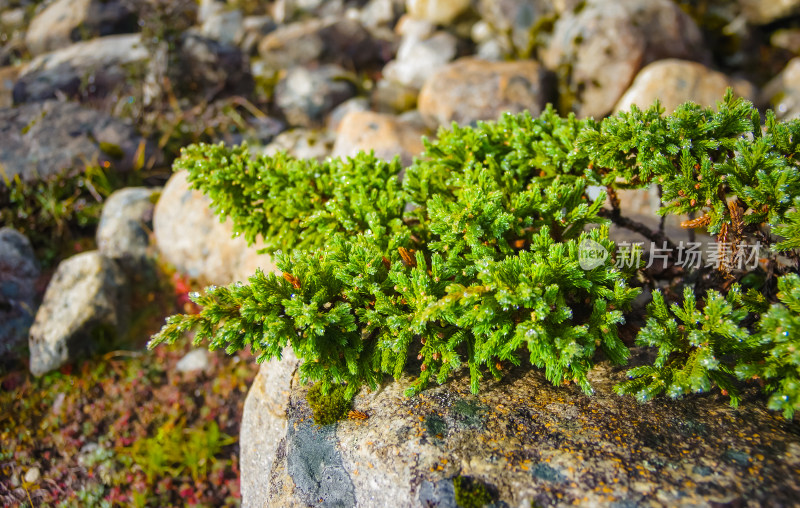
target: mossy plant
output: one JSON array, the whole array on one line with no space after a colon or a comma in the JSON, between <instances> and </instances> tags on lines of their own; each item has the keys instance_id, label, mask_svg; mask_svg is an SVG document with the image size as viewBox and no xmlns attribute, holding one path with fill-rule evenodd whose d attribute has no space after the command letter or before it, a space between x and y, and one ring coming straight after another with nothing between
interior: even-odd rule
<instances>
[{"instance_id":1,"label":"mossy plant","mask_svg":"<svg viewBox=\"0 0 800 508\"><path fill-rule=\"evenodd\" d=\"M462 508L482 508L492 503L493 497L485 485L481 482L473 478L464 476L456 476L453 481L456 505Z\"/></svg>"},{"instance_id":2,"label":"mossy plant","mask_svg":"<svg viewBox=\"0 0 800 508\"><path fill-rule=\"evenodd\" d=\"M329 392L325 394L322 383L316 383L310 387L307 393L306 399L312 411L313 417L315 424L322 426L333 424L346 417L347 413L351 406L351 400L346 397L345 389L342 385L332 387Z\"/></svg>"},{"instance_id":3,"label":"mossy plant","mask_svg":"<svg viewBox=\"0 0 800 508\"><path fill-rule=\"evenodd\" d=\"M781 123L768 111L763 125L757 108L729 92L715 110L687 103L667 116L658 104L644 111L635 107L603 120L561 118L549 106L537 119L525 113L467 127L441 128L435 141L425 141L425 152L402 172L398 160L386 162L370 154L321 162L297 160L285 154L253 158L245 146L199 145L186 148L175 167L186 170L192 186L208 194L221 217L231 217L235 231L251 242L261 238L282 274L255 273L247 282L212 288L191 297L202 309L198 315L172 316L150 345L173 341L192 329L196 340L231 352L249 348L261 361L277 356L289 344L301 359L301 380L320 382L325 393L342 385L349 399L364 385L376 388L386 374L399 378L406 370L418 375L406 393L416 394L434 380L443 384L462 366L469 371L472 393L477 393L484 376L502 377L505 366L531 362L555 385L576 384L589 395L593 390L587 376L598 356L622 365L631 354L618 333L643 285L655 288L659 283L642 262L627 262L609 235L609 222L641 233L657 247L678 250L665 234L625 217L617 191L660 186L664 203L658 214L695 215L683 225L715 236L717 266L687 267L685 303L675 322L665 301L655 297L650 324L639 333L638 343L661 348L654 370L633 370L635 379L618 389L644 400L663 392L673 396L719 387L737 401L733 380L746 374L737 365L766 365L768 352L784 350L773 329L789 331L788 344L797 343L787 319L799 311L791 298L779 301L774 291L782 277L796 273L798 252L797 202L800 197L800 119ZM760 244L763 281L741 296L730 282L760 271L736 266L744 242ZM798 362L780 362L766 388L770 396L800 401L800 387L788 381L798 376ZM779 313L761 314L773 303L789 311ZM701 318L724 324L720 329L695 321Z\"/></svg>"}]
</instances>

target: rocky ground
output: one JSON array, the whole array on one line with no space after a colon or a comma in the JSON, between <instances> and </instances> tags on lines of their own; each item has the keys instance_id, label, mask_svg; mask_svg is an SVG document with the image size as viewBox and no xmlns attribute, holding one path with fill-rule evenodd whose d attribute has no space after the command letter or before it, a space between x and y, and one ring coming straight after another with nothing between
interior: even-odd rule
<instances>
[{"instance_id":1,"label":"rocky ground","mask_svg":"<svg viewBox=\"0 0 800 508\"><path fill-rule=\"evenodd\" d=\"M487 487L494 506L595 505L791 505L800 499L800 428L767 411L757 396L747 410L733 410L713 396L641 407L600 390L595 398L550 388L536 372L520 370L476 399L458 382L403 400L401 381L356 398L356 406L371 418L321 429L310 426L302 388L293 377L293 356L259 370L247 357L205 353L186 343L176 350L148 352L142 347L165 314L187 310L186 291L207 284L227 284L273 265L217 220L205 197L189 189L184 176L168 169L182 145L199 141L246 142L267 154L283 149L299 157L349 156L362 149L409 164L439 127L495 119L504 111L538 113L550 102L561 112L597 118L659 99L667 112L688 99L710 106L729 88L787 120L800 112L800 1L568 0L229 0L0 0L0 170L0 206L5 228L0 229L0 436L0 501L5 505L238 505L240 452L242 503L248 506L455 506L454 477ZM623 197L632 212L652 221L659 196L644 192ZM598 385L622 373L600 367Z\"/></svg>"}]
</instances>

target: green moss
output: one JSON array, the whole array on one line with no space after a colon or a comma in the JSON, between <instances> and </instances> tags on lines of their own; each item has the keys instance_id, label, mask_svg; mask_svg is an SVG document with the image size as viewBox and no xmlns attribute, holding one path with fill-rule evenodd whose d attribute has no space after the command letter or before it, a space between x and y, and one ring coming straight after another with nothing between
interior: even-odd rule
<instances>
[{"instance_id":1,"label":"green moss","mask_svg":"<svg viewBox=\"0 0 800 508\"><path fill-rule=\"evenodd\" d=\"M447 427L446 423L443 419L436 415L431 415L427 416L424 423L425 423L426 432L431 436L441 438L445 435L447 431Z\"/></svg>"},{"instance_id":2,"label":"green moss","mask_svg":"<svg viewBox=\"0 0 800 508\"><path fill-rule=\"evenodd\" d=\"M113 143L105 142L99 142L99 149L105 154L117 160L121 160L124 156L124 152L119 145Z\"/></svg>"},{"instance_id":3,"label":"green moss","mask_svg":"<svg viewBox=\"0 0 800 508\"><path fill-rule=\"evenodd\" d=\"M477 480L463 476L456 476L453 480L456 504L462 508L478 508L483 507L489 504L493 501L493 497L485 485Z\"/></svg>"},{"instance_id":4,"label":"green moss","mask_svg":"<svg viewBox=\"0 0 800 508\"><path fill-rule=\"evenodd\" d=\"M307 401L313 413L313 418L315 423L322 426L332 424L344 418L350 406L350 401L345 395L345 385L338 385L327 394L322 391L322 383L315 383L309 390L307 394Z\"/></svg>"}]
</instances>

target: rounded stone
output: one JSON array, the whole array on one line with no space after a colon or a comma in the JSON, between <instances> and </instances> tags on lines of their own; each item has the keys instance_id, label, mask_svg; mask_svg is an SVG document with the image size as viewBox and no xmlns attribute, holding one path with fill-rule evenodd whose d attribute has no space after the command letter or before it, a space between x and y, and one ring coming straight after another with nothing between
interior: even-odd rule
<instances>
[{"instance_id":1,"label":"rounded stone","mask_svg":"<svg viewBox=\"0 0 800 508\"><path fill-rule=\"evenodd\" d=\"M647 109L658 98L667 115L684 102L691 101L703 106L712 107L723 98L727 88L731 87L736 95L751 100L756 100L756 90L752 84L744 80L731 78L722 73L711 69L700 63L674 59L665 59L649 64L640 71L631 86L620 99L616 106L615 111L629 110L631 105L635 104L641 109Z\"/></svg>"},{"instance_id":2,"label":"rounded stone","mask_svg":"<svg viewBox=\"0 0 800 508\"><path fill-rule=\"evenodd\" d=\"M450 64L437 72L427 80L420 93L418 100L418 109L430 127L446 126L453 122L461 124L470 124L480 120L495 120L504 112L518 113L527 110L534 116L541 112L549 98L544 69L534 60L525 60L509 62L490 62L469 57L465 57Z\"/></svg>"}]
</instances>

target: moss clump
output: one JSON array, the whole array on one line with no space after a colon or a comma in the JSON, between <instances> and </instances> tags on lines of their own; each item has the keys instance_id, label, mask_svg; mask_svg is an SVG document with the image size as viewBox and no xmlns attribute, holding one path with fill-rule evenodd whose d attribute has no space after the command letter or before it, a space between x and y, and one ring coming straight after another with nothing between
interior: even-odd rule
<instances>
[{"instance_id":1,"label":"moss clump","mask_svg":"<svg viewBox=\"0 0 800 508\"><path fill-rule=\"evenodd\" d=\"M455 500L457 505L462 508L480 508L492 503L493 497L485 485L477 480L463 476L458 476L453 479L455 494Z\"/></svg>"},{"instance_id":2,"label":"moss clump","mask_svg":"<svg viewBox=\"0 0 800 508\"><path fill-rule=\"evenodd\" d=\"M307 395L307 401L312 411L314 422L318 425L322 426L332 424L344 418L350 406L350 399L345 397L345 385L337 385L326 394L322 389L322 383L317 383L309 388Z\"/></svg>"}]
</instances>

